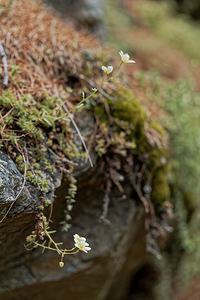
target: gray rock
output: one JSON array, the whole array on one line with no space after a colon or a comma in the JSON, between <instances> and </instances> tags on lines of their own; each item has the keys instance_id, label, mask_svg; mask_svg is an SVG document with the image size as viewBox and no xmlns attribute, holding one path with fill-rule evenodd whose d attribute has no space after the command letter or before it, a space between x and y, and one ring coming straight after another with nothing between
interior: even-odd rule
<instances>
[{"instance_id":1,"label":"gray rock","mask_svg":"<svg viewBox=\"0 0 200 300\"><path fill-rule=\"evenodd\" d=\"M120 299L128 285L130 276L146 258L145 249L145 236L143 228L143 219L142 208L137 207L132 196L132 190L128 184L126 188L126 198L114 187L112 188L107 218L109 222L104 224L100 222L104 197L103 187L104 175L99 167L98 162L94 159L95 167L89 167L87 162L81 162L79 172L76 168L76 175L79 180L79 185L77 199L72 214L72 227L66 234L60 231L59 222L64 218L65 198L67 191L67 186L65 182L61 183L61 178L56 181L56 198L53 217L54 222L52 227L57 229L56 240L62 240L66 248L73 248L73 234L77 233L86 237L92 249L88 254L83 253L67 257L64 268L60 269L58 265L59 257L56 253L47 251L42 255L40 249L36 249L31 252L27 252L24 247L25 237L30 234L35 222L34 218L40 201L39 192L33 187L27 184L5 220L0 225L0 245L1 249L0 260L0 300L24 299L51 300L62 300L66 299L101 300L107 299L112 300ZM6 154L0 153L0 176L1 180L0 197L0 210L8 207L14 200L23 183L23 176L17 169L16 165ZM89 123L84 121L89 117L86 113L84 118L81 118L80 127L83 134L88 137L93 127L84 126L84 124L92 124L92 118ZM122 269L125 275L118 293L113 292L119 285ZM127 257L129 257L129 262L127 267ZM53 193L49 196L53 198ZM112 295L108 294L112 290Z\"/></svg>"},{"instance_id":2,"label":"gray rock","mask_svg":"<svg viewBox=\"0 0 200 300\"><path fill-rule=\"evenodd\" d=\"M86 28L92 33L94 33L101 37L103 33L103 28L102 19L104 11L104 0L75 0L77 1L69 0L45 0L45 2L46 2L53 5L57 10L61 12L65 15L74 19L76 24L78 28Z\"/></svg>"}]
</instances>

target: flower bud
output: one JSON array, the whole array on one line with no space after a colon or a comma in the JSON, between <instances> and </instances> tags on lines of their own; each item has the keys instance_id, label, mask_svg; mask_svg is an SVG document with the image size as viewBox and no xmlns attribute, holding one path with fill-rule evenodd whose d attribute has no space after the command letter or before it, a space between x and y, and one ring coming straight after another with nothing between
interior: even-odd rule
<instances>
[{"instance_id":1,"label":"flower bud","mask_svg":"<svg viewBox=\"0 0 200 300\"><path fill-rule=\"evenodd\" d=\"M64 266L64 262L60 261L59 264L60 268L63 268Z\"/></svg>"}]
</instances>

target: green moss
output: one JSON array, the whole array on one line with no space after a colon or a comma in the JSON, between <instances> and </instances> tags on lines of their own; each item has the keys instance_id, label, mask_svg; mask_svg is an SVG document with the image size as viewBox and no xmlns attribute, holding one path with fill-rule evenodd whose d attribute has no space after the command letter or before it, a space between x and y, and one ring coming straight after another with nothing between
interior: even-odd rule
<instances>
[{"instance_id":1,"label":"green moss","mask_svg":"<svg viewBox=\"0 0 200 300\"><path fill-rule=\"evenodd\" d=\"M105 99L109 106L112 116L116 119L120 121L124 121L124 124L121 123L122 127L126 127L132 137L133 134L138 135L145 133L144 132L145 113L139 102L128 88L126 88L119 84L116 84L116 89L109 99L109 97ZM95 107L95 112L99 117L102 121L106 122L108 118L105 107L102 103L101 105Z\"/></svg>"},{"instance_id":2,"label":"green moss","mask_svg":"<svg viewBox=\"0 0 200 300\"><path fill-rule=\"evenodd\" d=\"M86 78L90 78L92 77L94 73L93 68L93 64L91 62L87 61L84 66L82 72L82 73Z\"/></svg>"},{"instance_id":3,"label":"green moss","mask_svg":"<svg viewBox=\"0 0 200 300\"><path fill-rule=\"evenodd\" d=\"M126 158L129 153L134 156L136 160L140 161L142 157L146 157L146 164L147 164L145 176L147 181L152 183L152 201L156 204L162 205L165 201L169 201L170 197L170 189L167 177L170 169L170 166L168 162L168 155L163 142L162 141L166 136L164 129L160 124L148 119L142 106L129 89L119 84L115 84L115 90L105 98L103 98L101 103L94 107L94 111L98 116L101 122L100 130L102 134L102 138L97 141L96 150L99 156L102 156L106 154L108 150L106 147L106 141L109 134L110 145L114 147L114 152ZM147 138L145 128L154 129L153 134L159 137L159 145L155 144L153 147Z\"/></svg>"},{"instance_id":4,"label":"green moss","mask_svg":"<svg viewBox=\"0 0 200 300\"><path fill-rule=\"evenodd\" d=\"M190 192L182 191L182 198L185 209L187 211L187 215L188 221L189 221L196 209L198 205L198 201L196 196L191 190Z\"/></svg>"},{"instance_id":5,"label":"green moss","mask_svg":"<svg viewBox=\"0 0 200 300\"><path fill-rule=\"evenodd\" d=\"M166 132L162 126L162 125L157 122L153 121L151 121L150 124L150 128L155 129L162 137L166 137Z\"/></svg>"},{"instance_id":6,"label":"green moss","mask_svg":"<svg viewBox=\"0 0 200 300\"><path fill-rule=\"evenodd\" d=\"M106 112L105 107L102 102L101 104L94 107L94 114L98 116L101 122L104 122L106 124L108 121L108 117Z\"/></svg>"},{"instance_id":7,"label":"green moss","mask_svg":"<svg viewBox=\"0 0 200 300\"><path fill-rule=\"evenodd\" d=\"M132 131L132 133L138 134L142 134L142 132L144 128L144 122L145 114L139 103L137 99L131 98L126 98L126 95L122 94L117 94L118 98L114 103L113 105L114 117L124 121L128 122L129 126Z\"/></svg>"},{"instance_id":8,"label":"green moss","mask_svg":"<svg viewBox=\"0 0 200 300\"><path fill-rule=\"evenodd\" d=\"M72 141L70 130L66 123L61 120L56 119L62 112L59 111L57 105L57 98L46 95L41 99L35 99L29 95L25 95L19 100L8 90L0 95L0 109L6 117L4 119L4 127L3 138L0 145L2 150L7 152L16 163L19 169L23 173L25 170L25 163L22 155L18 150L20 145L23 150L25 144L27 150L25 154L27 163L26 166L26 180L37 187L44 193L48 192L51 184L46 177L46 173L54 174L57 171L55 165L52 165L52 160L48 151L50 149L59 155L61 154L66 156L70 159L79 158L80 156L78 149ZM13 156L14 152L18 155ZM59 167L59 163L55 164ZM56 131L55 128L55 122L56 124Z\"/></svg>"},{"instance_id":9,"label":"green moss","mask_svg":"<svg viewBox=\"0 0 200 300\"><path fill-rule=\"evenodd\" d=\"M170 199L170 191L169 184L167 180L166 174L166 170L162 168L159 168L155 173L152 180L152 199L153 203L157 204L161 204Z\"/></svg>"}]
</instances>

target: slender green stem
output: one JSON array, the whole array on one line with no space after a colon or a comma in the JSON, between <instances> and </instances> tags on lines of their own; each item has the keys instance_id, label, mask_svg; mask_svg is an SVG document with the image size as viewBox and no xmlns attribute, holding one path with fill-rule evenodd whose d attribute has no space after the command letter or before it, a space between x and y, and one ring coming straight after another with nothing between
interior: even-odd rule
<instances>
[{"instance_id":1,"label":"slender green stem","mask_svg":"<svg viewBox=\"0 0 200 300\"><path fill-rule=\"evenodd\" d=\"M49 246L46 246L36 242L34 242L34 244L43 248L47 249L58 252L58 250ZM60 249L59 252L60 253L61 253Z\"/></svg>"},{"instance_id":2,"label":"slender green stem","mask_svg":"<svg viewBox=\"0 0 200 300\"><path fill-rule=\"evenodd\" d=\"M121 61L121 62L116 70L111 77L110 77L106 79L105 80L104 75L101 83L95 90L94 88L94 91L92 93L85 98L84 98L70 110L61 116L57 118L56 117L55 120L59 120L64 118L65 117L66 117L74 111L82 104L85 102L94 95L101 89L104 84L112 80L116 75L119 71L122 65L123 65L123 61ZM53 116L48 116L48 118L54 118ZM41 118L40 118L41 120L43 119Z\"/></svg>"},{"instance_id":3,"label":"slender green stem","mask_svg":"<svg viewBox=\"0 0 200 300\"><path fill-rule=\"evenodd\" d=\"M104 81L107 82L108 82L114 78L120 69L123 64L123 61L121 61L120 65L118 67L111 77L110 77L106 80Z\"/></svg>"},{"instance_id":4,"label":"slender green stem","mask_svg":"<svg viewBox=\"0 0 200 300\"><path fill-rule=\"evenodd\" d=\"M121 61L120 65L118 67L114 73L113 73L112 77L109 77L109 78L105 80L104 76L103 79L100 85L95 89L94 90L90 95L85 98L84 98L68 112L58 118L57 119L57 120L62 119L62 118L67 116L71 113L79 107L77 106L79 106L85 102L91 97L99 91L104 84L105 83L111 81L116 75L120 69L123 63L123 61Z\"/></svg>"},{"instance_id":5,"label":"slender green stem","mask_svg":"<svg viewBox=\"0 0 200 300\"><path fill-rule=\"evenodd\" d=\"M80 250L78 248L77 251L73 252L68 252L70 253L66 252L63 252L65 256L66 255L70 255L78 253Z\"/></svg>"},{"instance_id":6,"label":"slender green stem","mask_svg":"<svg viewBox=\"0 0 200 300\"><path fill-rule=\"evenodd\" d=\"M74 250L77 248L75 247L70 250L60 250L59 248L59 253L63 255L62 256L70 254L71 256L71 254L75 254L79 252L79 249L78 249L74 252L65 252L68 251ZM58 250L49 246L46 246L41 244L37 242L34 242L34 244L40 247L50 250L58 252Z\"/></svg>"},{"instance_id":7,"label":"slender green stem","mask_svg":"<svg viewBox=\"0 0 200 300\"><path fill-rule=\"evenodd\" d=\"M66 249L62 251L70 251L68 252L73 251L77 248L75 247L71 248L73 249Z\"/></svg>"},{"instance_id":8,"label":"slender green stem","mask_svg":"<svg viewBox=\"0 0 200 300\"><path fill-rule=\"evenodd\" d=\"M100 86L96 88L88 97L84 98L68 112L56 119L57 120L62 119L62 118L67 116L73 112L73 111L77 109L77 107L84 103L85 102L91 97L98 92L98 90L102 87L105 82L104 76L103 79L100 85L98 85Z\"/></svg>"},{"instance_id":9,"label":"slender green stem","mask_svg":"<svg viewBox=\"0 0 200 300\"><path fill-rule=\"evenodd\" d=\"M61 250L60 250L55 242L51 237L47 230L44 231L46 235L47 235L49 239L54 245L57 250L57 252L61 252Z\"/></svg>"},{"instance_id":10,"label":"slender green stem","mask_svg":"<svg viewBox=\"0 0 200 300\"><path fill-rule=\"evenodd\" d=\"M62 252L61 261L59 262L63 263L64 258L64 254Z\"/></svg>"}]
</instances>

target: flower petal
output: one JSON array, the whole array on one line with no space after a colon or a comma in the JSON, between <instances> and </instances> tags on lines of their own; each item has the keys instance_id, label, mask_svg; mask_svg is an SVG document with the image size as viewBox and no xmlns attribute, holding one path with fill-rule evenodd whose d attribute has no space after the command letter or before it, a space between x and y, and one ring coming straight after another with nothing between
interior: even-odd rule
<instances>
[{"instance_id":1,"label":"flower petal","mask_svg":"<svg viewBox=\"0 0 200 300\"><path fill-rule=\"evenodd\" d=\"M132 63L137 63L133 60L130 60L127 62Z\"/></svg>"},{"instance_id":2,"label":"flower petal","mask_svg":"<svg viewBox=\"0 0 200 300\"><path fill-rule=\"evenodd\" d=\"M86 250L89 251L92 249L89 247L85 247Z\"/></svg>"}]
</instances>

